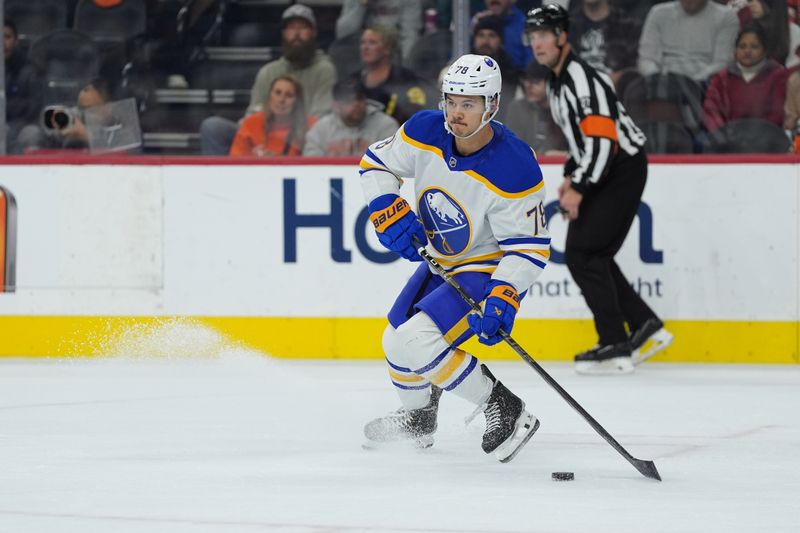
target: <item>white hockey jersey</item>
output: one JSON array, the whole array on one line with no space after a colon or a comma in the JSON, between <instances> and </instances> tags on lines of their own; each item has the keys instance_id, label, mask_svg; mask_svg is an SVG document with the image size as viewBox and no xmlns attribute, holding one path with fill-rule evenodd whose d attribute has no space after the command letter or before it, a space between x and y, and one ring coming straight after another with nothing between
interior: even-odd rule
<instances>
[{"instance_id":1,"label":"white hockey jersey","mask_svg":"<svg viewBox=\"0 0 800 533\"><path fill-rule=\"evenodd\" d=\"M528 290L546 265L550 254L550 242L544 212L545 189L541 171L532 149L499 122L490 122L494 135L489 144L474 154L462 156L455 151L454 137L445 130L442 111L420 111L402 126L394 136L371 145L360 162L362 186L368 203L384 194L399 194L402 178L413 178L417 212L428 237L427 250L450 272L478 271L492 274L492 278L512 284L519 293Z\"/></svg>"}]
</instances>

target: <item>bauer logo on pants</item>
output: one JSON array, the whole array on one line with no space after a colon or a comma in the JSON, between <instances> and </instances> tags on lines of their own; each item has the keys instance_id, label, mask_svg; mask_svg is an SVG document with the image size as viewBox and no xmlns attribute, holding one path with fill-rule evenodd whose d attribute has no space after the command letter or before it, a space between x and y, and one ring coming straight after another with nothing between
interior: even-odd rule
<instances>
[{"instance_id":1,"label":"bauer logo on pants","mask_svg":"<svg viewBox=\"0 0 800 533\"><path fill-rule=\"evenodd\" d=\"M467 216L462 206L441 188L432 187L424 190L420 196L419 203L420 215L430 241L435 249L444 256L455 256L464 252L468 247L471 237L471 227Z\"/></svg>"}]
</instances>

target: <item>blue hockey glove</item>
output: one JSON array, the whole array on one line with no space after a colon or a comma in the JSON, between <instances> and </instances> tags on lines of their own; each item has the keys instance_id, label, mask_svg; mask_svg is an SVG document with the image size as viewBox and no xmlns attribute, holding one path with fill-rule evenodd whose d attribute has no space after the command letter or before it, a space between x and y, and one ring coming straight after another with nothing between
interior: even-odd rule
<instances>
[{"instance_id":1,"label":"blue hockey glove","mask_svg":"<svg viewBox=\"0 0 800 533\"><path fill-rule=\"evenodd\" d=\"M478 336L479 342L490 346L499 343L502 339L498 332L499 328L510 334L513 327L514 319L519 307L519 296L516 290L508 283L497 280L492 280L487 284L483 316L473 313L468 316L468 323L470 327Z\"/></svg>"},{"instance_id":2,"label":"blue hockey glove","mask_svg":"<svg viewBox=\"0 0 800 533\"><path fill-rule=\"evenodd\" d=\"M411 261L421 261L422 259L417 252L417 248L413 242L412 237L416 236L422 243L426 244L427 240L423 226L405 199L395 194L387 194L374 199L369 205L370 217L380 243L386 248Z\"/></svg>"}]
</instances>

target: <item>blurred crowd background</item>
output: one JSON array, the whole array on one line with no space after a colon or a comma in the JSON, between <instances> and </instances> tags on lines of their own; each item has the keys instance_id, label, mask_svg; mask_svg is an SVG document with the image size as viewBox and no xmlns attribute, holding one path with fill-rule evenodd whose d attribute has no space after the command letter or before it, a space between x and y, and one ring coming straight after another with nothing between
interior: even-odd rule
<instances>
[{"instance_id":1,"label":"blurred crowd background","mask_svg":"<svg viewBox=\"0 0 800 533\"><path fill-rule=\"evenodd\" d=\"M492 56L500 64L504 81L499 120L507 124L540 154L564 153L565 141L552 121L546 95L548 70L536 64L525 39L525 12L543 3L535 0L316 0L298 3L275 0L0 0L4 13L5 97L5 152L10 154L97 153L257 156L359 156L368 144L391 135L414 111L439 107L439 78L455 55L468 51ZM676 0L664 2L641 0L558 0L571 14L569 40L575 53L611 78L622 103L647 136L650 153L786 153L794 151L800 108L800 0Z\"/></svg>"}]
</instances>

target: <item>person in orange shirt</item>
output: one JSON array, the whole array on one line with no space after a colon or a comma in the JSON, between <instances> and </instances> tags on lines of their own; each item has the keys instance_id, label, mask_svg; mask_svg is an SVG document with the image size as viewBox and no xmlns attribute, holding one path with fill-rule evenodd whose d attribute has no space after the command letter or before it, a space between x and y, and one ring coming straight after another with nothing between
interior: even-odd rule
<instances>
[{"instance_id":1,"label":"person in orange shirt","mask_svg":"<svg viewBox=\"0 0 800 533\"><path fill-rule=\"evenodd\" d=\"M302 87L298 81L290 76L286 75L276 78L270 87L263 111L252 114L243 120L235 136L229 155L234 156L300 156L305 142L306 132L316 121L315 117L307 115L303 98Z\"/></svg>"}]
</instances>

